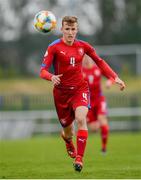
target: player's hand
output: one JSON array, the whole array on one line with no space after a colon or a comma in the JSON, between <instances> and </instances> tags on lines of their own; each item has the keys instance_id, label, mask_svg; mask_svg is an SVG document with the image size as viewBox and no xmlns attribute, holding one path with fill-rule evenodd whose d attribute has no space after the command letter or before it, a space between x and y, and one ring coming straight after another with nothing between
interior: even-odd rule
<instances>
[{"instance_id":1,"label":"player's hand","mask_svg":"<svg viewBox=\"0 0 141 180\"><path fill-rule=\"evenodd\" d=\"M115 78L115 83L116 83L120 86L120 90L124 90L125 88L126 87L124 82L118 77Z\"/></svg>"},{"instance_id":2,"label":"player's hand","mask_svg":"<svg viewBox=\"0 0 141 180\"><path fill-rule=\"evenodd\" d=\"M59 85L61 81L60 78L61 76L62 78L63 74L58 74L60 75L53 75L51 79L51 81L52 81L54 86Z\"/></svg>"}]
</instances>

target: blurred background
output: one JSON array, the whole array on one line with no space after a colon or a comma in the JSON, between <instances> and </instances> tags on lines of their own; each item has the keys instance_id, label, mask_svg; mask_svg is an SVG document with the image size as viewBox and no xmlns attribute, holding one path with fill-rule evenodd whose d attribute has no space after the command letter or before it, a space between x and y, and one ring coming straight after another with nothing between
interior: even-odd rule
<instances>
[{"instance_id":1,"label":"blurred background","mask_svg":"<svg viewBox=\"0 0 141 180\"><path fill-rule=\"evenodd\" d=\"M120 92L117 87L113 87L109 90L106 90L104 84L105 79L103 79L103 89L108 101L109 113L109 122L111 127L111 131L127 131L136 132L141 130L141 32L141 0L70 0L11 0L0 0L0 86L0 139L11 139L28 137L40 134L57 133L60 128L57 118L54 106L52 94L52 84L39 78L39 73L40 67L44 53L47 47L52 41L62 36L59 32L62 17L66 15L76 15L79 20L79 31L78 38L86 41L93 45L100 56L105 59L108 64L113 68L126 83L127 87L124 92ZM47 35L43 35L37 32L33 26L33 20L36 13L41 10L49 10L53 12L57 19L57 29Z\"/></svg>"}]
</instances>

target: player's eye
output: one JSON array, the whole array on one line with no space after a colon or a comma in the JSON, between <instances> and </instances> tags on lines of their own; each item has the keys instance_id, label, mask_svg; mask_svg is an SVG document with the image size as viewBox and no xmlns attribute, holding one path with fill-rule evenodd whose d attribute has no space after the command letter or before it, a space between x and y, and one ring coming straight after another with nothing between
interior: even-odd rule
<instances>
[{"instance_id":1,"label":"player's eye","mask_svg":"<svg viewBox=\"0 0 141 180\"><path fill-rule=\"evenodd\" d=\"M75 31L77 29L73 28L72 27L72 31Z\"/></svg>"},{"instance_id":2,"label":"player's eye","mask_svg":"<svg viewBox=\"0 0 141 180\"><path fill-rule=\"evenodd\" d=\"M70 28L66 28L67 32L69 29Z\"/></svg>"}]
</instances>

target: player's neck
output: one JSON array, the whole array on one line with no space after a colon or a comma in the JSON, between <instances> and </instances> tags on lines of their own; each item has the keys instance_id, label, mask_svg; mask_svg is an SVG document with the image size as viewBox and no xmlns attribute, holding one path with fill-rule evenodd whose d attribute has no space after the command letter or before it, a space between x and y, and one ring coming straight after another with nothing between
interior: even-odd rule
<instances>
[{"instance_id":1,"label":"player's neck","mask_svg":"<svg viewBox=\"0 0 141 180\"><path fill-rule=\"evenodd\" d=\"M62 38L62 41L66 44L70 46L72 46L74 42L75 41L68 41L64 38Z\"/></svg>"}]
</instances>

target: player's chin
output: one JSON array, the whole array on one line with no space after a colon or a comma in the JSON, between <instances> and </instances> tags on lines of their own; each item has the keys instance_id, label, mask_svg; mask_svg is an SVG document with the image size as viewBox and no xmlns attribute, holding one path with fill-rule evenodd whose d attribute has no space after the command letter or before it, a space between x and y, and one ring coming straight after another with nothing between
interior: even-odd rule
<instances>
[{"instance_id":1,"label":"player's chin","mask_svg":"<svg viewBox=\"0 0 141 180\"><path fill-rule=\"evenodd\" d=\"M68 38L69 41L73 41L74 39L74 37L70 36Z\"/></svg>"}]
</instances>

